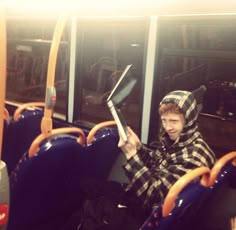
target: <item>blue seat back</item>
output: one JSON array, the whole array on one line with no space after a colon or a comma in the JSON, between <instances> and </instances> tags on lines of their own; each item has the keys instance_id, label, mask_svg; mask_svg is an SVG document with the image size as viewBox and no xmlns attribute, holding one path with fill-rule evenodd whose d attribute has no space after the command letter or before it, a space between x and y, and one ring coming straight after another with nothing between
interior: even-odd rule
<instances>
[{"instance_id":1,"label":"blue seat back","mask_svg":"<svg viewBox=\"0 0 236 230\"><path fill-rule=\"evenodd\" d=\"M158 206L147 219L140 229L143 230L153 229L158 230L179 230L177 229L186 230L190 229L193 230L207 230L211 229L215 230L217 229L222 230L226 229L230 217L236 216L236 210L235 206L236 202L236 166L230 161L223 166L219 172L212 185L202 185L199 180L192 181L183 189L175 201L175 206L169 215L163 217L162 202ZM220 210L224 210L221 214L215 215L220 212ZM217 215L217 221L215 220ZM213 172L213 168L211 172Z\"/></svg>"},{"instance_id":2,"label":"blue seat back","mask_svg":"<svg viewBox=\"0 0 236 230\"><path fill-rule=\"evenodd\" d=\"M195 181L191 183L180 193L175 202L175 206L171 212L168 216L164 217L162 213L162 202L158 206L147 219L141 228L141 230L147 230L151 229L160 230L169 230L188 229L190 224L194 217L195 218L196 214L202 206L209 195L209 189L199 183L199 181Z\"/></svg>"},{"instance_id":3,"label":"blue seat back","mask_svg":"<svg viewBox=\"0 0 236 230\"><path fill-rule=\"evenodd\" d=\"M71 135L63 135L55 136L45 140L40 146L39 152L34 156L30 158L25 154L13 172L10 179L11 185L11 200L9 224L8 230L33 230L37 230L42 229L46 230L59 229L67 220L80 206L84 198L80 188L80 182L85 180L94 179L106 180L113 163L117 157L118 149L118 134L111 130L103 130L97 134L94 142L87 146L82 146L77 142L77 138Z\"/></svg>"},{"instance_id":4,"label":"blue seat back","mask_svg":"<svg viewBox=\"0 0 236 230\"><path fill-rule=\"evenodd\" d=\"M92 143L85 147L85 152L83 160L83 162L85 162L82 167L83 175L83 179L90 179L90 178L94 179L107 180L112 169L120 153L120 148L119 150L118 145L119 137L116 129L108 128L102 128L104 129L98 131L95 135L94 137L94 141ZM89 164L89 171L87 168Z\"/></svg>"},{"instance_id":5,"label":"blue seat back","mask_svg":"<svg viewBox=\"0 0 236 230\"><path fill-rule=\"evenodd\" d=\"M229 183L232 188L236 188L236 167L233 163L232 165L232 161L230 161L223 167L222 168L217 176L217 177L213 186L212 187L213 191L214 191L221 187L223 184L228 183Z\"/></svg>"},{"instance_id":6,"label":"blue seat back","mask_svg":"<svg viewBox=\"0 0 236 230\"><path fill-rule=\"evenodd\" d=\"M65 136L53 137L42 143L40 150L34 157L29 158L25 154L10 177L11 187L11 200L9 224L8 230L21 229L30 230L35 229L58 229L71 214L81 204L81 196L79 186L79 176L81 164L80 156L83 155L83 147L77 143L76 138L72 136L66 135Z\"/></svg>"},{"instance_id":7,"label":"blue seat back","mask_svg":"<svg viewBox=\"0 0 236 230\"><path fill-rule=\"evenodd\" d=\"M36 109L34 110L26 110L22 112L21 117L17 121L11 120L4 131L3 146L2 155L3 161L5 161L7 165L9 176L23 154L27 150L34 139L40 132L40 125L43 114L43 110Z\"/></svg>"},{"instance_id":8,"label":"blue seat back","mask_svg":"<svg viewBox=\"0 0 236 230\"><path fill-rule=\"evenodd\" d=\"M197 219L202 221L195 220L193 230L197 230L199 229L206 230L210 229L215 230L223 230L228 229L229 223L230 218L236 216L236 166L233 165L231 160L221 169L216 178L214 184L211 188L210 195L198 214Z\"/></svg>"}]
</instances>

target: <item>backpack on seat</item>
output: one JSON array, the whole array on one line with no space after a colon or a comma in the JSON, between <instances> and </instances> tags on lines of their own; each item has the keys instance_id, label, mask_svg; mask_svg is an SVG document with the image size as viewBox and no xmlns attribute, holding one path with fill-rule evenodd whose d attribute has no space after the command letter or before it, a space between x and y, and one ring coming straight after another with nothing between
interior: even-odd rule
<instances>
[{"instance_id":1,"label":"backpack on seat","mask_svg":"<svg viewBox=\"0 0 236 230\"><path fill-rule=\"evenodd\" d=\"M90 181L83 184L81 187L84 192L86 198L83 203L82 207L75 212L68 221L62 230L121 230L119 229L128 230L137 230L141 225L145 219L145 215L140 201L136 199L134 194L129 194L124 191L123 187L120 183L112 181L108 182L103 181ZM93 189L96 187L96 190Z\"/></svg>"}]
</instances>

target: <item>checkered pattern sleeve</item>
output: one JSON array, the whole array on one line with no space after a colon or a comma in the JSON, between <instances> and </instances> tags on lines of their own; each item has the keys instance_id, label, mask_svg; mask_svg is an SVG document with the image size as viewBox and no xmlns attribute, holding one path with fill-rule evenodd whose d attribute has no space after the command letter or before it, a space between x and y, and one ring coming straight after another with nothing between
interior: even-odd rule
<instances>
[{"instance_id":1,"label":"checkered pattern sleeve","mask_svg":"<svg viewBox=\"0 0 236 230\"><path fill-rule=\"evenodd\" d=\"M170 182L168 180L171 178L164 178L166 177L161 178L160 175L164 176L163 173L165 171L161 171L158 169L153 173L147 166L140 158L138 154L136 154L136 155L129 159L127 163L124 167L126 174L131 182L127 188L128 190L130 189L135 192L138 197L140 197L146 207L150 205L153 206L163 198L169 186ZM169 172L166 172L166 176L167 174ZM150 208L149 206L148 209Z\"/></svg>"},{"instance_id":2,"label":"checkered pattern sleeve","mask_svg":"<svg viewBox=\"0 0 236 230\"><path fill-rule=\"evenodd\" d=\"M137 154L128 160L124 167L126 174L130 180L130 185L126 188L135 192L138 197L140 197L143 202L145 207L149 210L151 210L153 206L157 205L161 200L163 200L171 186L183 175L192 169L202 166L208 166L208 164L199 152L195 154L191 151L192 152L187 151L186 154L181 154L181 159L174 163L168 164L167 160L163 160L157 164L156 163L154 168L153 165L150 169L144 162L138 154ZM197 159L199 155L201 159Z\"/></svg>"}]
</instances>

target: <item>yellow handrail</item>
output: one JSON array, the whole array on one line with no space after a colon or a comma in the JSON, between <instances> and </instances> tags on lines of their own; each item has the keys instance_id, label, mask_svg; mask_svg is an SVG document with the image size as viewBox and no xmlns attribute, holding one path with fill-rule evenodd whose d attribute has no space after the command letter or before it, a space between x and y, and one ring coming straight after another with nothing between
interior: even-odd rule
<instances>
[{"instance_id":1,"label":"yellow handrail","mask_svg":"<svg viewBox=\"0 0 236 230\"><path fill-rule=\"evenodd\" d=\"M87 137L87 144L89 144L94 140L94 136L99 129L109 126L113 126L117 124L116 123L114 120L109 120L111 121L106 121L96 124L90 131Z\"/></svg>"},{"instance_id":2,"label":"yellow handrail","mask_svg":"<svg viewBox=\"0 0 236 230\"><path fill-rule=\"evenodd\" d=\"M206 167L202 167L194 169L181 177L178 180L170 189L165 199L163 204L162 211L163 217L165 217L169 215L172 210L175 206L175 203L176 199L182 190L192 181L197 178L201 176L203 177L205 181L204 180L203 186L207 186L207 183L208 177L210 173L210 169Z\"/></svg>"},{"instance_id":3,"label":"yellow handrail","mask_svg":"<svg viewBox=\"0 0 236 230\"><path fill-rule=\"evenodd\" d=\"M234 151L229 153L228 153L223 156L219 159L217 161L212 168L210 173L208 181L208 185L209 187L214 185L216 179L221 170L226 164L228 162L232 160L232 164L236 167L236 151Z\"/></svg>"},{"instance_id":4,"label":"yellow handrail","mask_svg":"<svg viewBox=\"0 0 236 230\"><path fill-rule=\"evenodd\" d=\"M5 100L6 77L7 60L6 55L6 12L5 8L4 1L0 1L0 76L1 80L0 89L0 203L1 207L0 214L0 228L1 230L5 230L7 227L8 218L9 214L9 181L6 164L2 161L1 160L2 151L3 133L4 120Z\"/></svg>"},{"instance_id":5,"label":"yellow handrail","mask_svg":"<svg viewBox=\"0 0 236 230\"><path fill-rule=\"evenodd\" d=\"M56 101L56 94L54 86L55 77L55 73L57 57L59 47L61 38L67 18L66 16L62 16L58 21L55 29L51 46L49 57L48 65L46 90L45 101L45 105L44 116L41 122L41 133L45 135L46 137L50 135L52 131L52 115L54 107L54 105Z\"/></svg>"},{"instance_id":6,"label":"yellow handrail","mask_svg":"<svg viewBox=\"0 0 236 230\"><path fill-rule=\"evenodd\" d=\"M1 80L0 89L0 159L1 161L2 147L2 143L3 129L4 111L5 105L4 107L5 101L5 97L6 77L6 70L7 66L6 55L6 20L5 9L4 7L0 7L0 39L0 76Z\"/></svg>"},{"instance_id":7,"label":"yellow handrail","mask_svg":"<svg viewBox=\"0 0 236 230\"><path fill-rule=\"evenodd\" d=\"M28 152L29 156L29 157L33 157L38 152L40 147L39 147L43 140L44 140L50 136L54 136L55 135L71 133L78 134L77 142L82 146L84 145L85 141L85 135L82 129L74 127L65 127L67 128L63 128L53 129L51 133L47 137L43 134L38 135L34 140L31 145Z\"/></svg>"},{"instance_id":8,"label":"yellow handrail","mask_svg":"<svg viewBox=\"0 0 236 230\"><path fill-rule=\"evenodd\" d=\"M25 103L19 106L15 111L13 116L13 120L16 121L20 118L22 111L26 109L32 107L30 108L35 107L44 107L45 105L45 103L43 102L31 102L29 103Z\"/></svg>"}]
</instances>

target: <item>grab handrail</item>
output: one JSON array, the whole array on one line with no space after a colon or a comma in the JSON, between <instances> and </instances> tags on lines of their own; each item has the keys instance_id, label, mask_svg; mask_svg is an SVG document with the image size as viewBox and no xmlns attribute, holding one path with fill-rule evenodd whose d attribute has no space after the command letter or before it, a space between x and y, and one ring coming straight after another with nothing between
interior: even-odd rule
<instances>
[{"instance_id":1,"label":"grab handrail","mask_svg":"<svg viewBox=\"0 0 236 230\"><path fill-rule=\"evenodd\" d=\"M13 116L13 120L16 121L19 119L22 112L24 110L28 108L41 107L45 107L45 103L43 102L31 102L29 103L25 103L19 106L15 111Z\"/></svg>"},{"instance_id":2,"label":"grab handrail","mask_svg":"<svg viewBox=\"0 0 236 230\"><path fill-rule=\"evenodd\" d=\"M38 151L39 150L39 146L42 142L44 140L50 136L52 136L60 134L74 133L78 133L79 137L78 135L77 141L82 147L85 141L85 135L82 129L73 127L68 127L64 128L53 129L51 132L51 133L46 136L43 134L38 135L32 143L29 149L28 155L29 153L29 158L33 157Z\"/></svg>"},{"instance_id":3,"label":"grab handrail","mask_svg":"<svg viewBox=\"0 0 236 230\"><path fill-rule=\"evenodd\" d=\"M207 187L207 185L208 177L210 173L210 169L206 167L199 167L201 168L196 168L179 178L175 184L171 187L165 199L162 207L162 211L163 217L165 217L169 215L172 210L175 206L175 201L178 196L180 193L190 182L199 177L202 176L201 184L206 187Z\"/></svg>"},{"instance_id":4,"label":"grab handrail","mask_svg":"<svg viewBox=\"0 0 236 230\"><path fill-rule=\"evenodd\" d=\"M1 79L0 90L0 159L1 161L2 147L3 125L4 115L5 101L6 81L6 71L7 67L6 54L7 53L6 48L6 23L5 6L3 5L2 7L0 4L0 32L1 36L0 43L0 75Z\"/></svg>"},{"instance_id":5,"label":"grab handrail","mask_svg":"<svg viewBox=\"0 0 236 230\"><path fill-rule=\"evenodd\" d=\"M1 79L0 90L0 230L5 230L7 226L9 210L9 181L6 164L1 160L2 154L3 133L4 123L5 98L6 84L6 75L7 63L6 52L7 54L6 47L7 43L6 40L7 36L6 29L6 8L4 4L4 1L0 1L0 35L1 33L0 40L0 75Z\"/></svg>"},{"instance_id":6,"label":"grab handrail","mask_svg":"<svg viewBox=\"0 0 236 230\"><path fill-rule=\"evenodd\" d=\"M219 159L217 161L212 168L209 176L208 181L207 183L208 187L213 186L218 175L221 170L226 164L227 163L231 160L232 160L232 164L236 167L236 151L235 151L228 153L223 156Z\"/></svg>"},{"instance_id":7,"label":"grab handrail","mask_svg":"<svg viewBox=\"0 0 236 230\"><path fill-rule=\"evenodd\" d=\"M117 123L113 120L109 120L111 121L106 121L96 124L90 131L87 137L87 144L91 144L94 139L94 134L95 136L96 132L102 128L109 126L115 126L116 124Z\"/></svg>"},{"instance_id":8,"label":"grab handrail","mask_svg":"<svg viewBox=\"0 0 236 230\"><path fill-rule=\"evenodd\" d=\"M47 79L46 88L45 103L44 115L41 122L41 131L45 136L49 136L51 134L52 130L52 115L56 100L56 91L54 86L55 76L55 72L56 66L57 56L62 35L67 18L66 16L62 16L58 21L53 35L53 38L50 51L48 64Z\"/></svg>"}]
</instances>

